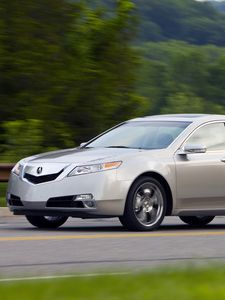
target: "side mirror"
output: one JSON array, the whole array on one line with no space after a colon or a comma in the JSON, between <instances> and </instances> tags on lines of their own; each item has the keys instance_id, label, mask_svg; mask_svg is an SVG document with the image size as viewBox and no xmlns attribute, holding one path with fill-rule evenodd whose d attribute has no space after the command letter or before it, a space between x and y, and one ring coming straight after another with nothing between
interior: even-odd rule
<instances>
[{"instance_id":1,"label":"side mirror","mask_svg":"<svg viewBox=\"0 0 225 300\"><path fill-rule=\"evenodd\" d=\"M199 144L187 144L185 145L184 146L182 150L181 148L178 152L178 154L183 155L191 154L202 153L206 153L207 149L206 146Z\"/></svg>"}]
</instances>

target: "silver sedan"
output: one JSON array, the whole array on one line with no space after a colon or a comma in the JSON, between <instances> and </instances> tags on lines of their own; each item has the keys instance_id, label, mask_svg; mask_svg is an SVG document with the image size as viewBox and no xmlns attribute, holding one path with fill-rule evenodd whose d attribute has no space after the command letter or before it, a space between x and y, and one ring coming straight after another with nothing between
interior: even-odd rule
<instances>
[{"instance_id":1,"label":"silver sedan","mask_svg":"<svg viewBox=\"0 0 225 300\"><path fill-rule=\"evenodd\" d=\"M15 215L24 215L31 224L40 228L56 228L63 224L68 217L87 218L118 217L123 225L130 230L152 230L158 228L166 215L178 216L186 223L193 226L202 226L208 224L217 215L225 215L225 116L215 115L200 115L188 114L186 115L162 115L134 119L118 125L77 148L58 151L37 155L23 159L17 163L12 171L8 185L7 202L10 209Z\"/></svg>"}]
</instances>

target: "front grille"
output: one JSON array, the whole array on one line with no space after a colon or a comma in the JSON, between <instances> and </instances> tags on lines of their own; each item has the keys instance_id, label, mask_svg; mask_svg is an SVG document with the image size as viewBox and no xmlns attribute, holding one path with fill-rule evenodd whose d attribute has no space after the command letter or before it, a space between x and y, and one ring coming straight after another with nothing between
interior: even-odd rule
<instances>
[{"instance_id":1,"label":"front grille","mask_svg":"<svg viewBox=\"0 0 225 300\"><path fill-rule=\"evenodd\" d=\"M21 197L15 196L17 195L10 194L10 196L8 200L9 205L14 206L23 206L23 204L20 198Z\"/></svg>"},{"instance_id":2,"label":"front grille","mask_svg":"<svg viewBox=\"0 0 225 300\"><path fill-rule=\"evenodd\" d=\"M50 174L41 176L36 176L26 173L24 174L24 178L28 180L30 182L34 184L38 184L46 182L55 180L63 171L64 169L59 172L54 174Z\"/></svg>"},{"instance_id":3,"label":"front grille","mask_svg":"<svg viewBox=\"0 0 225 300\"><path fill-rule=\"evenodd\" d=\"M82 201L74 201L75 196L62 196L64 197L59 197L49 198L49 200L47 202L46 207L56 207L73 208L84 208L84 205Z\"/></svg>"}]
</instances>

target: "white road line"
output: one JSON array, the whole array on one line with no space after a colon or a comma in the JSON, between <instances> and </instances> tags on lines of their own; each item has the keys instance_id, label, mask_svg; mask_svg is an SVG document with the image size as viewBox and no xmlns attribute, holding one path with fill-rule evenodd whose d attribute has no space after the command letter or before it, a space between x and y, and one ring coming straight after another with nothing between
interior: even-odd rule
<instances>
[{"instance_id":1,"label":"white road line","mask_svg":"<svg viewBox=\"0 0 225 300\"><path fill-rule=\"evenodd\" d=\"M43 276L27 277L22 277L8 278L4 278L0 279L0 283L8 282L25 281L45 280L59 279L74 278L96 277L111 276L118 276L123 275L121 276L132 274L129 272L115 272L113 273L90 273L84 274L58 275Z\"/></svg>"}]
</instances>

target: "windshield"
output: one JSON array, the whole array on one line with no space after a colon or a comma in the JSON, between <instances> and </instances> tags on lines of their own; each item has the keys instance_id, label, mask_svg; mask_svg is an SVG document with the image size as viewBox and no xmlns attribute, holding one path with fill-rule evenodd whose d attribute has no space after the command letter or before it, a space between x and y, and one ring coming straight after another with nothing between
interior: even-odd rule
<instances>
[{"instance_id":1,"label":"windshield","mask_svg":"<svg viewBox=\"0 0 225 300\"><path fill-rule=\"evenodd\" d=\"M155 121L140 121L138 122L128 122L121 125L107 132L86 145L86 148L90 147L97 148L122 148L145 149L160 149L167 148L178 136L191 122L163 121L159 122Z\"/></svg>"}]
</instances>

